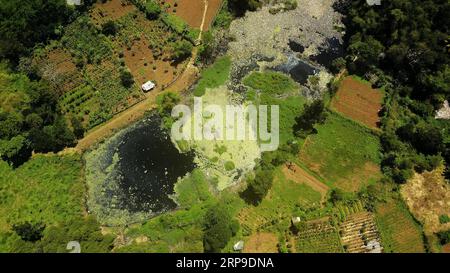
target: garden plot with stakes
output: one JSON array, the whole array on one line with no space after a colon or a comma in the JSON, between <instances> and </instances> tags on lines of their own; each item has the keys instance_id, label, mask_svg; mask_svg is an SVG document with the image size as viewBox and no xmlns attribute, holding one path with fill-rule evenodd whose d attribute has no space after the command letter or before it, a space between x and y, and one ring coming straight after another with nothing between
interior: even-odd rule
<instances>
[{"instance_id":1,"label":"garden plot with stakes","mask_svg":"<svg viewBox=\"0 0 450 273\"><path fill-rule=\"evenodd\" d=\"M381 241L374 218L373 214L366 212L361 212L350 215L344 222L340 224L339 228L339 232L342 243L345 250L350 253L381 253L383 249L381 245Z\"/></svg>"},{"instance_id":2,"label":"garden plot with stakes","mask_svg":"<svg viewBox=\"0 0 450 273\"><path fill-rule=\"evenodd\" d=\"M160 20L151 21L146 19L144 15L140 12L134 12L123 17L117 22L122 26L114 42L115 47L119 53L119 58L123 59L125 66L129 68L136 82L141 85L149 80L156 82L159 87L164 87L168 85L172 82L183 72L186 62L176 62L172 60L173 45L177 42L181 41L182 37L174 32Z\"/></svg>"},{"instance_id":3,"label":"garden plot with stakes","mask_svg":"<svg viewBox=\"0 0 450 273\"><path fill-rule=\"evenodd\" d=\"M297 253L342 253L343 249L341 245L338 233L336 229L330 222L330 218L320 219L321 220L310 221L299 225L298 229L298 233L296 234L294 239L295 243L295 249Z\"/></svg>"},{"instance_id":4,"label":"garden plot with stakes","mask_svg":"<svg viewBox=\"0 0 450 273\"><path fill-rule=\"evenodd\" d=\"M62 48L58 47L54 44L56 48L52 50L53 44L48 48L42 56L36 56L33 61L32 66L39 67L43 78L47 80L52 86L62 94L71 90L76 87L83 82L83 76L78 69L76 65L73 61L71 56L68 51Z\"/></svg>"}]
</instances>

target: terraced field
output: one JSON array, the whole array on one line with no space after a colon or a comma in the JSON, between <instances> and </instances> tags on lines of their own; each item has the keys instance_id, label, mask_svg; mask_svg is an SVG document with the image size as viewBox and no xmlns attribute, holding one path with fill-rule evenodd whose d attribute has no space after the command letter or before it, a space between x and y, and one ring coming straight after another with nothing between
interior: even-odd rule
<instances>
[{"instance_id":1,"label":"terraced field","mask_svg":"<svg viewBox=\"0 0 450 273\"><path fill-rule=\"evenodd\" d=\"M339 235L335 227L330 224L328 219L325 220L317 221L307 223L305 227L301 229L295 238L295 244L296 252L301 253L339 253L344 252L340 242Z\"/></svg>"},{"instance_id":2,"label":"terraced field","mask_svg":"<svg viewBox=\"0 0 450 273\"><path fill-rule=\"evenodd\" d=\"M382 104L383 93L379 90L374 89L367 83L365 83L358 79L350 76L345 78L342 82L331 104L331 108L349 118L375 129L379 127L380 117L378 115L382 107L381 102Z\"/></svg>"},{"instance_id":3,"label":"terraced field","mask_svg":"<svg viewBox=\"0 0 450 273\"><path fill-rule=\"evenodd\" d=\"M380 245L380 238L374 218L373 214L366 212L360 212L352 215L345 220L340 226L340 236L343 244L346 251L350 253L382 253L382 248Z\"/></svg>"},{"instance_id":4,"label":"terraced field","mask_svg":"<svg viewBox=\"0 0 450 273\"><path fill-rule=\"evenodd\" d=\"M376 210L376 219L382 241L383 246L386 252L405 253L418 253L425 252L421 228L414 220L403 203L393 200L386 203L378 206Z\"/></svg>"}]
</instances>

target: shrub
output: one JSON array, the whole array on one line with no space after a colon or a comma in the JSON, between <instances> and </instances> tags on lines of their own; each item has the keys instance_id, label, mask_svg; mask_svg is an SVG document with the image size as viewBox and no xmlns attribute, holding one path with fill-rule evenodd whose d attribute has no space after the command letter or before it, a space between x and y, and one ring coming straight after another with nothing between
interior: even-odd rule
<instances>
[{"instance_id":1,"label":"shrub","mask_svg":"<svg viewBox=\"0 0 450 273\"><path fill-rule=\"evenodd\" d=\"M152 20L156 20L159 16L161 12L161 8L158 3L157 3L153 0L147 0L146 4L145 5L145 12L148 18Z\"/></svg>"}]
</instances>

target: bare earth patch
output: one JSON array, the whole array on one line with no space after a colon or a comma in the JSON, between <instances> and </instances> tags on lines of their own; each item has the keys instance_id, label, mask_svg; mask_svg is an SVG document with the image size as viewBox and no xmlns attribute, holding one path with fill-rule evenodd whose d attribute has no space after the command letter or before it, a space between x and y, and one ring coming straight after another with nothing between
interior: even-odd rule
<instances>
[{"instance_id":1,"label":"bare earth patch","mask_svg":"<svg viewBox=\"0 0 450 273\"><path fill-rule=\"evenodd\" d=\"M93 22L98 26L110 20L116 20L129 13L137 9L136 7L127 1L119 0L111 0L104 3L99 2L95 4L90 14Z\"/></svg>"},{"instance_id":2,"label":"bare earth patch","mask_svg":"<svg viewBox=\"0 0 450 273\"><path fill-rule=\"evenodd\" d=\"M222 4L222 0L168 0L163 2L170 4L170 8L166 10L169 13L178 16L184 20L190 27L200 29L202 23L202 19L205 9L205 2L207 5L207 9L203 28L206 32L208 30L217 14ZM175 8L175 3L178 5Z\"/></svg>"},{"instance_id":3,"label":"bare earth patch","mask_svg":"<svg viewBox=\"0 0 450 273\"><path fill-rule=\"evenodd\" d=\"M316 191L320 193L322 197L321 201L323 204L326 200L326 196L329 189L329 187L307 172L306 171L295 164L294 164L290 166L285 165L283 168L283 172L286 178L295 182L303 184L303 183L309 186Z\"/></svg>"},{"instance_id":4,"label":"bare earth patch","mask_svg":"<svg viewBox=\"0 0 450 273\"><path fill-rule=\"evenodd\" d=\"M371 86L358 81L351 77L346 77L341 84L331 104L331 107L340 113L352 119L362 123L372 128L378 128L380 120L378 114L382 107L382 102L383 94L378 90L371 88Z\"/></svg>"},{"instance_id":5,"label":"bare earth patch","mask_svg":"<svg viewBox=\"0 0 450 273\"><path fill-rule=\"evenodd\" d=\"M174 80L183 68L184 63L174 66L167 60L171 58L167 55L155 60L151 49L149 49L149 43L145 38L141 38L138 42L136 40L130 50L124 49L124 58L126 66L129 68L136 82L140 85L150 80L155 81L158 85L165 86Z\"/></svg>"},{"instance_id":6,"label":"bare earth patch","mask_svg":"<svg viewBox=\"0 0 450 273\"><path fill-rule=\"evenodd\" d=\"M401 189L401 193L407 204L409 209L416 218L423 223L425 233L429 234L450 229L450 223L442 224L439 221L439 216L444 215L450 215L450 187L446 182L442 174L443 172L443 166L431 172L425 172L422 174L415 174L413 178L408 181Z\"/></svg>"},{"instance_id":7,"label":"bare earth patch","mask_svg":"<svg viewBox=\"0 0 450 273\"><path fill-rule=\"evenodd\" d=\"M249 237L249 238L245 244L244 249L244 253L277 253L278 251L277 247L278 241L277 237L275 234L271 233L256 233Z\"/></svg>"}]
</instances>

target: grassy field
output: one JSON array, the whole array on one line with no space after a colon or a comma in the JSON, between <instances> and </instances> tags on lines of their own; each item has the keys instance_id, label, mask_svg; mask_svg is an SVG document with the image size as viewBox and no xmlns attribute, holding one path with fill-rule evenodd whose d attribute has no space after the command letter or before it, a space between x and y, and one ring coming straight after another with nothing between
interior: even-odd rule
<instances>
[{"instance_id":1,"label":"grassy field","mask_svg":"<svg viewBox=\"0 0 450 273\"><path fill-rule=\"evenodd\" d=\"M231 59L228 57L222 57L215 62L212 66L202 71L201 78L198 83L194 90L194 95L200 97L204 95L207 88L215 88L225 84L228 79L231 63Z\"/></svg>"},{"instance_id":2,"label":"grassy field","mask_svg":"<svg viewBox=\"0 0 450 273\"><path fill-rule=\"evenodd\" d=\"M404 204L397 200L391 200L387 203L378 205L376 209L376 219L385 252L405 253L418 252L425 252L421 227L415 221Z\"/></svg>"},{"instance_id":3,"label":"grassy field","mask_svg":"<svg viewBox=\"0 0 450 273\"><path fill-rule=\"evenodd\" d=\"M266 198L256 207L249 205L242 209L238 217L245 232L250 234L261 228L267 228L270 232L274 226L276 231L279 228L288 228L292 215L300 214L299 210L306 210L309 208L316 208L320 205L321 194L305 184L300 184L286 179L281 169L277 169L275 173L275 177L273 185Z\"/></svg>"},{"instance_id":4,"label":"grassy field","mask_svg":"<svg viewBox=\"0 0 450 273\"><path fill-rule=\"evenodd\" d=\"M82 163L79 156L69 156L61 157L54 155L45 156L41 155L34 158L18 168L14 170L4 162L0 160L0 194L1 198L0 215L0 232L4 232L8 230L11 225L27 221L35 223L41 222L49 225L67 221L75 217L80 217L83 213L83 206L84 190L82 170Z\"/></svg>"},{"instance_id":5,"label":"grassy field","mask_svg":"<svg viewBox=\"0 0 450 273\"><path fill-rule=\"evenodd\" d=\"M244 79L244 84L251 89L247 92L247 99L258 105L278 105L280 110L280 116L279 120L280 124L280 144L286 143L286 142L295 138L294 135L293 127L295 123L295 119L301 112L306 101L306 99L298 93L298 89L294 81L285 75L277 72L255 72Z\"/></svg>"},{"instance_id":6,"label":"grassy field","mask_svg":"<svg viewBox=\"0 0 450 273\"><path fill-rule=\"evenodd\" d=\"M310 169L325 179L329 186L339 188L345 191L353 192L358 190L364 186L375 182L382 176L379 168L380 158L380 144L377 136L373 135L368 128L366 129L359 125L336 114L330 113L325 124L318 126L318 133L308 137L301 151L300 156L302 162Z\"/></svg>"},{"instance_id":7,"label":"grassy field","mask_svg":"<svg viewBox=\"0 0 450 273\"><path fill-rule=\"evenodd\" d=\"M297 88L296 87L295 83L292 79L282 73L269 71L267 72L254 72L244 79L243 83L247 86L266 94L279 95L285 95L290 93Z\"/></svg>"}]
</instances>

